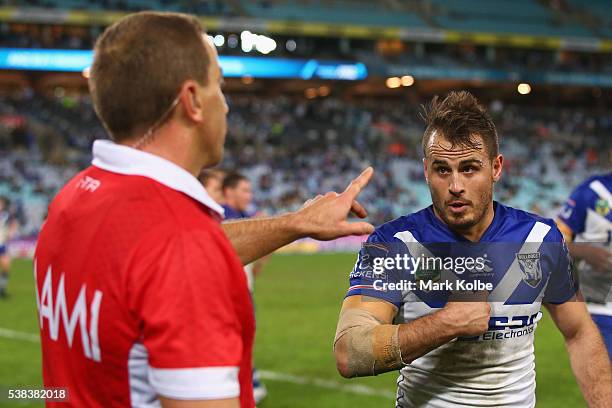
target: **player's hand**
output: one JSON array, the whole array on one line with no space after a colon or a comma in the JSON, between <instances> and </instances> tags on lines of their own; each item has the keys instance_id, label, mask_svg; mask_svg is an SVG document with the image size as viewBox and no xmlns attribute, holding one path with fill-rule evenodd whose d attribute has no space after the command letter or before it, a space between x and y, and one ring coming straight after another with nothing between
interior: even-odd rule
<instances>
[{"instance_id":1,"label":"player's hand","mask_svg":"<svg viewBox=\"0 0 612 408\"><path fill-rule=\"evenodd\" d=\"M373 232L374 228L371 224L362 221L356 222L348 222L347 218L351 213L360 218L364 218L368 215L366 210L356 199L360 192L369 183L374 171L372 167L368 167L356 178L351 182L344 192L340 193L330 192L307 201L300 210L295 213L295 219L302 234L319 240L331 240L339 237L351 235L365 235Z\"/></svg>"},{"instance_id":2,"label":"player's hand","mask_svg":"<svg viewBox=\"0 0 612 408\"><path fill-rule=\"evenodd\" d=\"M482 291L467 295L453 295L442 310L438 312L446 327L457 337L466 337L477 336L484 333L488 330L491 310L490 306L487 302L488 292Z\"/></svg>"}]
</instances>

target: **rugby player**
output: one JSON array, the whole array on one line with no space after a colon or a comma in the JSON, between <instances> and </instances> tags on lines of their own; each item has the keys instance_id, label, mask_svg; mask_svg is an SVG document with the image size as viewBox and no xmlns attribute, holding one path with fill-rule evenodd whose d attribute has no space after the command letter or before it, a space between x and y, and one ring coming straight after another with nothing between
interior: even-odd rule
<instances>
[{"instance_id":1,"label":"rugby player","mask_svg":"<svg viewBox=\"0 0 612 408\"><path fill-rule=\"evenodd\" d=\"M377 228L361 251L350 279L350 287L342 306L333 347L339 372L343 377L368 376L399 369L396 407L535 407L535 387L534 332L543 302L564 337L574 374L590 407L609 407L612 400L612 377L609 360L602 340L582 301L577 301L577 284L571 273L571 262L561 234L554 221L505 206L493 200L493 187L502 175L503 156L498 152L498 136L491 118L469 92L452 92L442 100L434 98L426 111L427 127L422 138L424 173L430 191L433 205L415 213L398 218ZM410 249L427 247L428 243L451 243L451 249L474 242L487 244L496 255L489 272L494 285L492 292L476 294L472 301L457 301L449 294L436 294L416 289L397 292L376 290L374 281L383 277L373 274L369 248L384 253L394 245ZM440 277L427 270L432 280ZM440 303L439 295L447 296Z\"/></svg>"},{"instance_id":2,"label":"rugby player","mask_svg":"<svg viewBox=\"0 0 612 408\"><path fill-rule=\"evenodd\" d=\"M0 196L0 298L4 298L7 297L7 289L10 271L11 258L8 252L8 241L17 233L17 222L10 213L8 206L8 202L6 198Z\"/></svg>"},{"instance_id":3,"label":"rugby player","mask_svg":"<svg viewBox=\"0 0 612 408\"><path fill-rule=\"evenodd\" d=\"M330 193L317 197L297 211L279 216L219 224L224 210L209 196L196 177L203 168L214 166L221 160L227 125L226 116L228 109L221 89L222 77L215 48L203 34L199 18L182 14L143 12L126 16L105 30L96 43L89 82L94 108L113 140L94 142L92 165L71 179L53 199L37 244L34 268L42 350L43 379L45 387L67 387L67 401L47 401L48 406L71 407L155 407L250 408L254 407L251 372L254 325L252 305L242 266L304 235L324 240L346 235L372 233L373 227L365 222L347 222L349 211L365 218L365 210L355 199L374 171L368 167L342 194Z\"/></svg>"},{"instance_id":4,"label":"rugby player","mask_svg":"<svg viewBox=\"0 0 612 408\"><path fill-rule=\"evenodd\" d=\"M224 199L224 203L223 205L226 219L236 219L249 218L253 216L249 211L253 196L252 188L250 180L245 176L237 172L229 172L223 179L221 188Z\"/></svg>"},{"instance_id":5,"label":"rugby player","mask_svg":"<svg viewBox=\"0 0 612 408\"><path fill-rule=\"evenodd\" d=\"M608 173L591 177L578 186L571 194L557 218L557 223L567 242L571 255L578 261L577 266L579 274L582 292L587 303L587 307L599 329L607 346L608 354L612 357L612 204L612 173Z\"/></svg>"}]
</instances>

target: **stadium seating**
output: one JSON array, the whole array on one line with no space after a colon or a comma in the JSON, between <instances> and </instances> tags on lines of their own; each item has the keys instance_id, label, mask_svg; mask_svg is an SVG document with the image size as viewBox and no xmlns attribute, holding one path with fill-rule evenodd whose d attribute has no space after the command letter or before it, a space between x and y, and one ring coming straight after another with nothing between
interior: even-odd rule
<instances>
[{"instance_id":1,"label":"stadium seating","mask_svg":"<svg viewBox=\"0 0 612 408\"><path fill-rule=\"evenodd\" d=\"M368 204L371 221L377 224L430 204L428 188L422 177L420 142L423 126L418 118L417 105L396 104L395 100L370 99L348 102L333 98L314 100L279 98L255 98L236 95L230 98L229 130L223 167L241 170L253 180L257 208L270 214L297 209L306 199L324 191L340 191L353 176L370 164L376 168L377 175L362 196L362 201ZM496 105L492 111L500 132L502 150L506 158L505 174L496 189L497 199L519 208L537 211L549 216L554 214L572 187L610 161L612 146L609 134L612 129L612 113L511 106ZM7 158L0 167L0 195L6 195L20 205L28 233L35 233L41 224L47 203L66 180L89 163L91 142L106 135L93 113L89 96L45 96L29 92L23 92L16 96L0 98L0 119L7 115L23 115L28 125L19 134L27 136L15 147L15 130L0 126L0 153Z\"/></svg>"},{"instance_id":2,"label":"stadium seating","mask_svg":"<svg viewBox=\"0 0 612 408\"><path fill-rule=\"evenodd\" d=\"M421 28L427 27L426 23L416 14L403 10L392 10L377 2L361 2L355 1L305 2L295 1L273 2L273 8L271 2L252 2L244 1L243 5L250 15L261 18L271 18L275 19L338 23L348 23L365 25L394 26L403 26Z\"/></svg>"},{"instance_id":3,"label":"stadium seating","mask_svg":"<svg viewBox=\"0 0 612 408\"><path fill-rule=\"evenodd\" d=\"M542 2L535 0L493 0L489 1L473 0L419 0L403 1L391 0L372 2L353 0L240 0L227 1L209 0L190 2L171 0L93 0L86 2L75 0L18 1L19 6L35 5L61 9L115 10L134 11L148 9L188 12L203 15L248 17L305 22L340 23L344 24L403 27L409 29L444 29L461 31L570 37L595 37L601 35L612 39L612 11L608 0L595 0L587 2L576 0L567 0L570 4L601 20L600 28L595 30L568 12L563 13L548 7Z\"/></svg>"},{"instance_id":4,"label":"stadium seating","mask_svg":"<svg viewBox=\"0 0 612 408\"><path fill-rule=\"evenodd\" d=\"M600 22L599 27L602 34L607 38L612 38L612 6L609 0L591 0L587 2L576 0L568 0L569 3L578 10L586 12Z\"/></svg>"},{"instance_id":5,"label":"stadium seating","mask_svg":"<svg viewBox=\"0 0 612 408\"><path fill-rule=\"evenodd\" d=\"M592 37L594 33L585 27L574 23L553 23L553 16L550 10L533 0L501 1L455 0L432 0L436 7L435 20L444 28L456 30L495 32L510 34L528 34L535 35Z\"/></svg>"}]
</instances>

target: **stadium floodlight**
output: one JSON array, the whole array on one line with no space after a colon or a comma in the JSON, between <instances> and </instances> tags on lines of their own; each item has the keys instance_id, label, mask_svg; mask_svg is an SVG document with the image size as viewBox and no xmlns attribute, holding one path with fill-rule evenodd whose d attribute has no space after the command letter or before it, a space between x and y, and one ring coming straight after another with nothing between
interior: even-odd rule
<instances>
[{"instance_id":1,"label":"stadium floodlight","mask_svg":"<svg viewBox=\"0 0 612 408\"><path fill-rule=\"evenodd\" d=\"M293 52L297 49L297 44L295 40L291 39L290 39L286 41L286 48L288 51Z\"/></svg>"},{"instance_id":2,"label":"stadium floodlight","mask_svg":"<svg viewBox=\"0 0 612 408\"><path fill-rule=\"evenodd\" d=\"M276 49L277 45L275 40L269 37L252 33L249 31L243 31L241 34L241 47L244 52L251 52L254 48L258 51L263 54L268 54L272 51Z\"/></svg>"},{"instance_id":3,"label":"stadium floodlight","mask_svg":"<svg viewBox=\"0 0 612 408\"><path fill-rule=\"evenodd\" d=\"M306 98L308 99L312 99L316 98L317 94L317 89L315 88L307 88L304 93Z\"/></svg>"},{"instance_id":4,"label":"stadium floodlight","mask_svg":"<svg viewBox=\"0 0 612 408\"><path fill-rule=\"evenodd\" d=\"M328 96L331 92L330 87L325 85L318 88L318 92L319 96L324 97Z\"/></svg>"},{"instance_id":5,"label":"stadium floodlight","mask_svg":"<svg viewBox=\"0 0 612 408\"><path fill-rule=\"evenodd\" d=\"M530 93L531 91L531 86L527 83L520 83L517 88L518 93L522 95L526 95Z\"/></svg>"},{"instance_id":6,"label":"stadium floodlight","mask_svg":"<svg viewBox=\"0 0 612 408\"><path fill-rule=\"evenodd\" d=\"M238 37L234 34L232 34L228 36L227 43L228 47L232 48L236 48L238 45L238 41L239 43Z\"/></svg>"},{"instance_id":7,"label":"stadium floodlight","mask_svg":"<svg viewBox=\"0 0 612 408\"><path fill-rule=\"evenodd\" d=\"M241 47L242 51L247 53L251 51L254 47L255 43L255 39L254 36L257 36L248 31L242 31L240 37L241 43Z\"/></svg>"},{"instance_id":8,"label":"stadium floodlight","mask_svg":"<svg viewBox=\"0 0 612 408\"><path fill-rule=\"evenodd\" d=\"M413 85L415 81L413 76L409 75L406 75L401 77L401 85L406 87L411 86Z\"/></svg>"},{"instance_id":9,"label":"stadium floodlight","mask_svg":"<svg viewBox=\"0 0 612 408\"><path fill-rule=\"evenodd\" d=\"M260 53L265 54L269 54L270 52L275 50L277 46L276 41L271 38L267 37L263 35L258 35L255 41L255 47Z\"/></svg>"},{"instance_id":10,"label":"stadium floodlight","mask_svg":"<svg viewBox=\"0 0 612 408\"><path fill-rule=\"evenodd\" d=\"M397 88L401 86L402 84L402 80L398 77L391 77L386 80L386 86L389 88Z\"/></svg>"},{"instance_id":11,"label":"stadium floodlight","mask_svg":"<svg viewBox=\"0 0 612 408\"><path fill-rule=\"evenodd\" d=\"M213 42L216 47L221 47L223 46L225 42L225 38L223 35L219 34L218 34L214 36Z\"/></svg>"}]
</instances>

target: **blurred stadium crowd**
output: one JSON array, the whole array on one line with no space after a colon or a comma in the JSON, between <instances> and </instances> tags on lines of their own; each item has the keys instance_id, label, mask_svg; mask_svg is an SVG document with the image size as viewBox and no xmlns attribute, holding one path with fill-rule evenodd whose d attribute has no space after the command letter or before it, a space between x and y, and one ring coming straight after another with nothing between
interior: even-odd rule
<instances>
[{"instance_id":1,"label":"blurred stadium crowd","mask_svg":"<svg viewBox=\"0 0 612 408\"><path fill-rule=\"evenodd\" d=\"M430 204L428 189L422 175L420 142L424 126L419 116L420 106L400 99L371 99L345 100L332 97L312 100L301 98L229 95L230 115L225 157L221 168L239 170L250 178L253 184L256 209L271 214L298 208L307 199L323 191L339 190L367 165L373 165L377 172L373 181L363 193L361 200L368 205L371 222L378 224ZM612 111L603 111L507 105L497 99L488 104L497 126L505 159L505 174L496 189L496 198L512 206L553 216L574 185L612 163ZM22 235L36 234L45 216L47 204L62 185L79 170L90 164L92 140L108 137L95 116L88 95L65 95L60 88L52 95L43 95L24 89L0 99L0 195L8 197L22 225Z\"/></svg>"}]
</instances>

